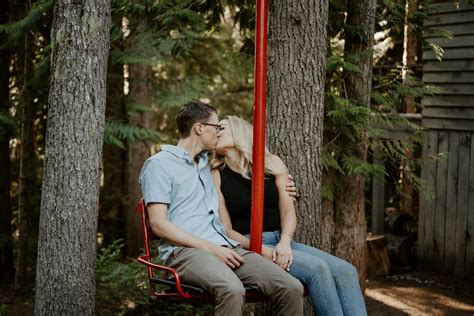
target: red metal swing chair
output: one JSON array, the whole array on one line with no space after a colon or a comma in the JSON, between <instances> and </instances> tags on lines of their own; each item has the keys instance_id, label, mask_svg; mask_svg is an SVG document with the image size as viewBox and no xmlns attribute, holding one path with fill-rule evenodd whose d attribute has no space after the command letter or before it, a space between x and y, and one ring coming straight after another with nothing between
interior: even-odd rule
<instances>
[{"instance_id":1,"label":"red metal swing chair","mask_svg":"<svg viewBox=\"0 0 474 316\"><path fill-rule=\"evenodd\" d=\"M267 28L268 12L267 0L257 0L256 13L256 29L254 74L255 78L254 101L253 152L252 186L253 190L252 195L250 250L261 254L262 246L263 209L264 193L264 165L265 131L266 87ZM214 299L211 295L201 288L182 283L178 272L174 269L161 265L152 262L152 256L150 250L150 242L159 238L152 232L145 203L143 199L136 207L136 212L140 214L141 218L144 241L145 255L139 256L137 260L146 265L152 295L157 298L174 298L213 303ZM246 302L255 302L269 300L265 296L261 295L255 288L246 287ZM168 290L157 290L159 285L168 287ZM162 277L163 273L169 277Z\"/></svg>"}]
</instances>

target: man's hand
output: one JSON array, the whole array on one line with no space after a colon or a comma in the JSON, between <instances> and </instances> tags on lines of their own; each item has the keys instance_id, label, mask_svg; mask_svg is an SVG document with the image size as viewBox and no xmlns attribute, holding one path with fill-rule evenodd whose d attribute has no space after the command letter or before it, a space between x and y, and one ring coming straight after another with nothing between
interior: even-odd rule
<instances>
[{"instance_id":1,"label":"man's hand","mask_svg":"<svg viewBox=\"0 0 474 316\"><path fill-rule=\"evenodd\" d=\"M297 196L297 192L293 176L290 174L288 174L288 181L286 185L286 190L290 196L293 200L294 201L296 201Z\"/></svg>"},{"instance_id":2,"label":"man's hand","mask_svg":"<svg viewBox=\"0 0 474 316\"><path fill-rule=\"evenodd\" d=\"M209 247L209 251L221 261L231 268L232 269L239 267L244 262L244 258L239 255L233 250L222 246L212 245L213 246Z\"/></svg>"},{"instance_id":3,"label":"man's hand","mask_svg":"<svg viewBox=\"0 0 474 316\"><path fill-rule=\"evenodd\" d=\"M269 260L271 260L272 262L274 248L269 247L262 245L262 255Z\"/></svg>"}]
</instances>

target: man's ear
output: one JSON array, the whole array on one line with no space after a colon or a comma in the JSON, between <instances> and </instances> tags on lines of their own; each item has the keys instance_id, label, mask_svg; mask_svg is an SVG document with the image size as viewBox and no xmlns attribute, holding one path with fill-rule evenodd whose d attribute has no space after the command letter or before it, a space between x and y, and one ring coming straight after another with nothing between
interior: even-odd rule
<instances>
[{"instance_id":1,"label":"man's ear","mask_svg":"<svg viewBox=\"0 0 474 316\"><path fill-rule=\"evenodd\" d=\"M196 134L199 136L202 134L202 128L201 124L195 124L193 128Z\"/></svg>"}]
</instances>

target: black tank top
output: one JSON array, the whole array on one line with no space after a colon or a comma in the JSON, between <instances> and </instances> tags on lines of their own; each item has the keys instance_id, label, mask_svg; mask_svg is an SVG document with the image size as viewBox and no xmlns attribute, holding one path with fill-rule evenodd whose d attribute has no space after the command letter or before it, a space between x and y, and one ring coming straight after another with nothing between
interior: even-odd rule
<instances>
[{"instance_id":1,"label":"black tank top","mask_svg":"<svg viewBox=\"0 0 474 316\"><path fill-rule=\"evenodd\" d=\"M252 187L251 179L246 179L242 177L240 173L235 172L226 166L220 173L221 181L221 190L224 196L226 204L231 220L233 229L245 235L250 233L251 193ZM271 175L265 177L264 194L264 210L263 231L274 231L280 229L280 218L278 206L278 192L275 183L275 177Z\"/></svg>"}]
</instances>

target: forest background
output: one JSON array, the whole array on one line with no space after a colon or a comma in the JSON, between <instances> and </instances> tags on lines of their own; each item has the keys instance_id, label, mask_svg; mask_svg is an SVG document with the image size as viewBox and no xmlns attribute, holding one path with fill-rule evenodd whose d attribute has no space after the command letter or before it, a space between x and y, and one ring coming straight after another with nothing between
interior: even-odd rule
<instances>
[{"instance_id":1,"label":"forest background","mask_svg":"<svg viewBox=\"0 0 474 316\"><path fill-rule=\"evenodd\" d=\"M106 117L97 240L97 310L164 312L192 307L150 304L144 268L134 261L142 245L138 216L132 210L141 197L137 180L143 161L166 143L174 143L177 139L174 117L179 106L192 99L204 99L218 108L220 117L231 114L251 120L253 108L253 66L255 7L253 1L193 1L189 0L151 1L113 0L107 80ZM384 176L392 185L386 204L416 211L418 191L429 196L429 187L417 176L422 161L415 153L424 139L421 129L398 113L419 113L421 96L438 91L421 83L423 33L436 32L445 36L450 34L422 27L428 12L428 1L379 1L371 19L376 28L369 33L375 42L366 51L349 52L345 46L348 34L367 33L347 23L351 1L331 0L323 25L327 25L323 138L322 143L323 181L321 189L323 207L317 210L322 220L321 231L335 234L311 233L299 238L353 262L365 274L365 259L361 245L355 252L345 236L351 235L351 216L358 217L359 231L365 243L366 228L370 226L370 203L363 192L354 191L358 201L362 201L362 214L348 213L344 221L338 223L335 215L341 194L351 190L343 180L348 175L360 178L367 193L373 175ZM53 0L17 1L10 0L0 3L0 161L1 199L0 228L1 262L0 279L13 287L18 295L32 295L36 267L44 154L51 64L51 31L53 19ZM361 106L360 101L348 96L350 78L361 75L361 68L357 63L369 55L371 73L363 76L372 85L369 106ZM412 128L416 133L401 140L391 141L377 138L382 132L380 124L399 124ZM374 147L382 148L377 158L386 161L385 168L373 163ZM296 177L296 185L303 185L304 179ZM361 141L368 150L360 154ZM442 53L437 46L430 46L438 54ZM415 193L406 191L407 182Z\"/></svg>"}]
</instances>

